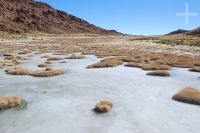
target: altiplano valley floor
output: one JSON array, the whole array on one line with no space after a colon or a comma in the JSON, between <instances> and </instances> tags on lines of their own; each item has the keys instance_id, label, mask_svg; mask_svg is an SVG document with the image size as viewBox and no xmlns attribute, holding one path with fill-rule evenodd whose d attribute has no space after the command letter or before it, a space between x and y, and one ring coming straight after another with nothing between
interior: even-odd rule
<instances>
[{"instance_id":1,"label":"altiplano valley floor","mask_svg":"<svg viewBox=\"0 0 200 133\"><path fill-rule=\"evenodd\" d=\"M43 40L35 40L3 41L0 45L0 62L3 66L0 69L0 88L1 96L19 96L28 103L24 108L16 108L5 110L0 112L0 132L5 133L53 133L57 132L62 133L91 133L117 133L141 133L145 132L152 133L158 133L162 132L167 133L199 133L200 125L199 106L182 103L172 100L172 96L185 87L189 87L200 88L200 73L188 71L189 69L200 67L199 47L172 47L164 44L160 45L152 42L129 41L130 37L109 36L111 37L99 36L92 37L83 36L78 37L67 37L63 38L43 37ZM15 67L26 67L34 71L40 70L45 71L46 67L39 67L37 66L44 63L49 63L48 68L52 68L55 70L65 70L66 72L56 76L46 77L35 77L31 74L19 75L11 75L6 73L5 70ZM110 112L103 114L97 114L91 110L95 107L95 104L102 100L112 101L113 107ZM154 76L145 75L155 70L144 70L144 68L158 68L158 66L167 66L170 75L166 77ZM99 62L102 68L86 68L89 66L97 63ZM125 67L129 63L141 65L141 67ZM106 59L106 63L101 62Z\"/></svg>"}]
</instances>

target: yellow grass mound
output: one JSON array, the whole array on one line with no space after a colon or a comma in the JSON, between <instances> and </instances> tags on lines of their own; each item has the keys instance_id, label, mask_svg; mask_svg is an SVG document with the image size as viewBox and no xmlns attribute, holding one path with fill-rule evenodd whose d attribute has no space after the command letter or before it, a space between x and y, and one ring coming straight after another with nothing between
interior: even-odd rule
<instances>
[{"instance_id":1,"label":"yellow grass mound","mask_svg":"<svg viewBox=\"0 0 200 133\"><path fill-rule=\"evenodd\" d=\"M71 56L64 58L67 59L85 59L86 57L85 56L72 54Z\"/></svg>"},{"instance_id":2,"label":"yellow grass mound","mask_svg":"<svg viewBox=\"0 0 200 133\"><path fill-rule=\"evenodd\" d=\"M41 58L51 58L51 55L43 55L45 56L41 56Z\"/></svg>"},{"instance_id":3,"label":"yellow grass mound","mask_svg":"<svg viewBox=\"0 0 200 133\"><path fill-rule=\"evenodd\" d=\"M87 68L90 68L88 69L93 68L104 68L111 67L115 67L119 65L122 65L123 63L123 61L119 59L115 58L107 58L109 59L105 59L97 63L87 66Z\"/></svg>"},{"instance_id":4,"label":"yellow grass mound","mask_svg":"<svg viewBox=\"0 0 200 133\"><path fill-rule=\"evenodd\" d=\"M21 98L14 96L8 96L6 97L0 97L0 110L7 109L20 106L22 103L22 102Z\"/></svg>"},{"instance_id":5,"label":"yellow grass mound","mask_svg":"<svg viewBox=\"0 0 200 133\"><path fill-rule=\"evenodd\" d=\"M171 68L171 67L167 65L157 64L146 64L141 68L144 70L170 70Z\"/></svg>"},{"instance_id":6,"label":"yellow grass mound","mask_svg":"<svg viewBox=\"0 0 200 133\"><path fill-rule=\"evenodd\" d=\"M198 89L192 88L188 87L190 88L186 88L182 90L173 96L172 99L178 101L191 104L200 105L200 91Z\"/></svg>"},{"instance_id":7,"label":"yellow grass mound","mask_svg":"<svg viewBox=\"0 0 200 133\"><path fill-rule=\"evenodd\" d=\"M161 71L155 71L147 73L147 75L152 76L158 76L165 77L170 76L170 73L168 71L164 71L160 70Z\"/></svg>"},{"instance_id":8,"label":"yellow grass mound","mask_svg":"<svg viewBox=\"0 0 200 133\"><path fill-rule=\"evenodd\" d=\"M144 64L140 63L132 62L130 62L125 65L123 66L130 67L142 68Z\"/></svg>"},{"instance_id":9,"label":"yellow grass mound","mask_svg":"<svg viewBox=\"0 0 200 133\"><path fill-rule=\"evenodd\" d=\"M105 113L111 111L111 110L113 106L113 104L109 101L102 101L98 103L97 103L94 109L93 110L98 113Z\"/></svg>"},{"instance_id":10,"label":"yellow grass mound","mask_svg":"<svg viewBox=\"0 0 200 133\"><path fill-rule=\"evenodd\" d=\"M32 73L32 70L30 68L24 67L20 66L22 67L17 67L11 68L6 70L6 73L10 75L28 75Z\"/></svg>"},{"instance_id":11,"label":"yellow grass mound","mask_svg":"<svg viewBox=\"0 0 200 133\"><path fill-rule=\"evenodd\" d=\"M45 71L49 71L54 69L52 68L48 68L50 67L46 68L45 67Z\"/></svg>"},{"instance_id":12,"label":"yellow grass mound","mask_svg":"<svg viewBox=\"0 0 200 133\"><path fill-rule=\"evenodd\" d=\"M192 68L188 71L195 72L200 72L200 67L195 67L193 68Z\"/></svg>"},{"instance_id":13,"label":"yellow grass mound","mask_svg":"<svg viewBox=\"0 0 200 133\"><path fill-rule=\"evenodd\" d=\"M55 61L62 60L64 58L58 57L51 57L46 60L51 61Z\"/></svg>"},{"instance_id":14,"label":"yellow grass mound","mask_svg":"<svg viewBox=\"0 0 200 133\"><path fill-rule=\"evenodd\" d=\"M48 69L44 70L38 70L31 73L30 75L36 77L50 77L64 74L66 71L62 69L57 69L55 70L51 69Z\"/></svg>"},{"instance_id":15,"label":"yellow grass mound","mask_svg":"<svg viewBox=\"0 0 200 133\"><path fill-rule=\"evenodd\" d=\"M41 64L39 64L38 67L50 67L52 65L45 63Z\"/></svg>"}]
</instances>

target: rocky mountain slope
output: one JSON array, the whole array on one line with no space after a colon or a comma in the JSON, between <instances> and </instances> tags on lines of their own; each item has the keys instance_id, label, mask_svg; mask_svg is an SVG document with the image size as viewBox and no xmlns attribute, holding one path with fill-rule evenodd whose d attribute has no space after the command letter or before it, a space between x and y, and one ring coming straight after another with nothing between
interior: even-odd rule
<instances>
[{"instance_id":1,"label":"rocky mountain slope","mask_svg":"<svg viewBox=\"0 0 200 133\"><path fill-rule=\"evenodd\" d=\"M185 35L189 35L196 36L200 36L200 27L198 28L197 28L193 30L185 30L181 29L171 32L165 35L180 35L178 34Z\"/></svg>"},{"instance_id":2,"label":"rocky mountain slope","mask_svg":"<svg viewBox=\"0 0 200 133\"><path fill-rule=\"evenodd\" d=\"M165 35L173 35L185 33L190 32L187 30L180 29L175 31L174 31L167 34Z\"/></svg>"},{"instance_id":3,"label":"rocky mountain slope","mask_svg":"<svg viewBox=\"0 0 200 133\"><path fill-rule=\"evenodd\" d=\"M57 10L45 3L39 2L37 2L33 0L0 0L0 31L4 32L13 33L28 33L35 32L56 33L85 33L106 34L119 34L119 33L113 30L106 30L95 26L87 22L72 15L68 14L65 12Z\"/></svg>"}]
</instances>

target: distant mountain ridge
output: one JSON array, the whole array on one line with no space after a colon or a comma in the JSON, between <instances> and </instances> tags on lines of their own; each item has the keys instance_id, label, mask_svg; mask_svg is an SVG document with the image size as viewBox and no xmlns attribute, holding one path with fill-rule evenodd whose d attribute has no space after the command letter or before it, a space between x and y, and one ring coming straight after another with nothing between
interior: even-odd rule
<instances>
[{"instance_id":1,"label":"distant mountain ridge","mask_svg":"<svg viewBox=\"0 0 200 133\"><path fill-rule=\"evenodd\" d=\"M171 32L165 35L179 35L177 34L189 35L200 36L200 27L197 28L193 30L185 30L181 29Z\"/></svg>"},{"instance_id":2,"label":"distant mountain ridge","mask_svg":"<svg viewBox=\"0 0 200 133\"><path fill-rule=\"evenodd\" d=\"M199 27L187 33L190 35L198 35L199 37L200 33L200 27Z\"/></svg>"},{"instance_id":3,"label":"distant mountain ridge","mask_svg":"<svg viewBox=\"0 0 200 133\"><path fill-rule=\"evenodd\" d=\"M174 31L167 34L165 35L173 35L185 33L190 32L187 30L180 29L175 31Z\"/></svg>"},{"instance_id":4,"label":"distant mountain ridge","mask_svg":"<svg viewBox=\"0 0 200 133\"><path fill-rule=\"evenodd\" d=\"M47 4L42 2L37 2L33 0L1 0L0 3L0 31L4 32L13 33L28 33L35 32L56 33L85 33L106 34L121 34L114 30L106 30L89 23L82 19L81 19L62 11L54 9L54 8Z\"/></svg>"}]
</instances>

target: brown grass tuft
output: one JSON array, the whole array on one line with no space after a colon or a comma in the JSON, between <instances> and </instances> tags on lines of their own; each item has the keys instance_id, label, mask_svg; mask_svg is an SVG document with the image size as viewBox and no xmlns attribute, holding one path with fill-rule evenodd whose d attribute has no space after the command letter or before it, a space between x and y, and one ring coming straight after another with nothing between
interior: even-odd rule
<instances>
[{"instance_id":1,"label":"brown grass tuft","mask_svg":"<svg viewBox=\"0 0 200 133\"><path fill-rule=\"evenodd\" d=\"M38 67L50 67L52 65L44 63L43 64L39 64Z\"/></svg>"},{"instance_id":2,"label":"brown grass tuft","mask_svg":"<svg viewBox=\"0 0 200 133\"><path fill-rule=\"evenodd\" d=\"M8 69L6 71L7 74L14 75L28 75L32 73L32 70L30 68L24 67L16 67Z\"/></svg>"},{"instance_id":3,"label":"brown grass tuft","mask_svg":"<svg viewBox=\"0 0 200 133\"><path fill-rule=\"evenodd\" d=\"M58 57L51 57L46 60L50 61L54 61L61 60L64 58Z\"/></svg>"},{"instance_id":4,"label":"brown grass tuft","mask_svg":"<svg viewBox=\"0 0 200 133\"><path fill-rule=\"evenodd\" d=\"M147 75L152 76L162 76L163 77L170 76L170 73L167 71L163 71L159 70L161 71L155 71L147 73Z\"/></svg>"},{"instance_id":5,"label":"brown grass tuft","mask_svg":"<svg viewBox=\"0 0 200 133\"><path fill-rule=\"evenodd\" d=\"M22 102L21 98L14 96L9 96L7 97L0 97L0 110L11 108L19 106L23 103Z\"/></svg>"},{"instance_id":6,"label":"brown grass tuft","mask_svg":"<svg viewBox=\"0 0 200 133\"><path fill-rule=\"evenodd\" d=\"M45 56L41 56L41 58L51 58L51 55L43 55Z\"/></svg>"},{"instance_id":7,"label":"brown grass tuft","mask_svg":"<svg viewBox=\"0 0 200 133\"><path fill-rule=\"evenodd\" d=\"M167 65L157 64L146 64L144 65L143 65L142 69L145 70L170 70L171 68L171 67Z\"/></svg>"},{"instance_id":8,"label":"brown grass tuft","mask_svg":"<svg viewBox=\"0 0 200 133\"><path fill-rule=\"evenodd\" d=\"M64 74L66 71L62 69L52 70L48 69L50 70L38 70L31 73L32 76L37 77L48 77L60 75Z\"/></svg>"},{"instance_id":9,"label":"brown grass tuft","mask_svg":"<svg viewBox=\"0 0 200 133\"><path fill-rule=\"evenodd\" d=\"M45 63L46 64L52 64L52 62L47 60Z\"/></svg>"},{"instance_id":10,"label":"brown grass tuft","mask_svg":"<svg viewBox=\"0 0 200 133\"><path fill-rule=\"evenodd\" d=\"M90 68L88 69L93 68L104 68L111 67L115 67L119 65L122 65L123 63L124 62L120 59L113 57L115 58L108 58L101 61L92 65L90 65L86 68Z\"/></svg>"},{"instance_id":11,"label":"brown grass tuft","mask_svg":"<svg viewBox=\"0 0 200 133\"><path fill-rule=\"evenodd\" d=\"M84 56L72 54L71 56L64 58L67 59L85 59L87 57Z\"/></svg>"},{"instance_id":12,"label":"brown grass tuft","mask_svg":"<svg viewBox=\"0 0 200 133\"><path fill-rule=\"evenodd\" d=\"M173 96L172 99L178 101L191 104L200 105L200 91L198 89L192 88L188 87L190 88L186 88L182 90Z\"/></svg>"},{"instance_id":13,"label":"brown grass tuft","mask_svg":"<svg viewBox=\"0 0 200 133\"><path fill-rule=\"evenodd\" d=\"M93 110L98 113L104 113L108 112L112 109L113 105L110 101L102 101L98 103L97 103L94 109Z\"/></svg>"},{"instance_id":14,"label":"brown grass tuft","mask_svg":"<svg viewBox=\"0 0 200 133\"><path fill-rule=\"evenodd\" d=\"M131 67L142 68L143 66L143 64L142 63L130 62L125 65L127 67Z\"/></svg>"},{"instance_id":15,"label":"brown grass tuft","mask_svg":"<svg viewBox=\"0 0 200 133\"><path fill-rule=\"evenodd\" d=\"M49 71L54 69L53 68L45 68L45 71Z\"/></svg>"},{"instance_id":16,"label":"brown grass tuft","mask_svg":"<svg viewBox=\"0 0 200 133\"><path fill-rule=\"evenodd\" d=\"M200 67L196 67L189 69L189 71L194 72L200 72Z\"/></svg>"}]
</instances>

